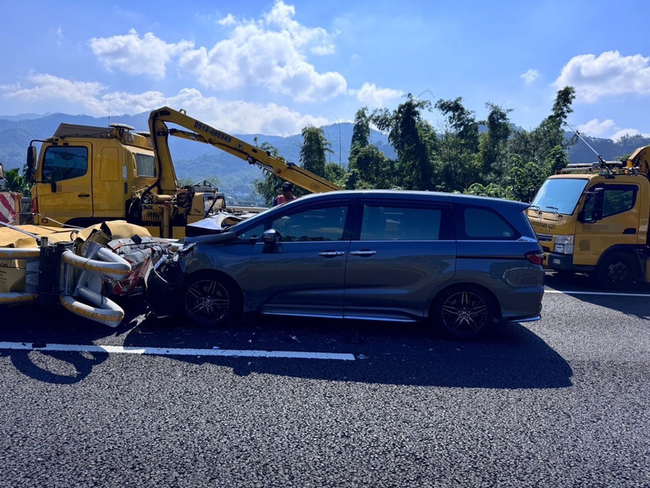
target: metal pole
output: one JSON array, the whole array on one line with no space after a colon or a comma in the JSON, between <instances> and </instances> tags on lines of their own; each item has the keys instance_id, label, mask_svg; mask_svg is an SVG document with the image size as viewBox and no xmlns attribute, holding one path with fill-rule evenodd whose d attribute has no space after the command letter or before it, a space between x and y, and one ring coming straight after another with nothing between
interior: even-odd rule
<instances>
[{"instance_id":1,"label":"metal pole","mask_svg":"<svg viewBox=\"0 0 650 488\"><path fill-rule=\"evenodd\" d=\"M327 115L332 115L336 118L339 132L339 166L342 166L342 158L341 160L342 154L342 150L341 131L340 122L338 117L336 114L332 113L328 113Z\"/></svg>"}]
</instances>

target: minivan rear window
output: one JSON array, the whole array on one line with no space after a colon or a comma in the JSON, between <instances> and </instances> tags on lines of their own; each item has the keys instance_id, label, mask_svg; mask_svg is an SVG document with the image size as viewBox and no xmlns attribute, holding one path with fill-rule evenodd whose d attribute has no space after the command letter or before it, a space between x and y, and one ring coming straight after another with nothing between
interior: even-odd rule
<instances>
[{"instance_id":1,"label":"minivan rear window","mask_svg":"<svg viewBox=\"0 0 650 488\"><path fill-rule=\"evenodd\" d=\"M497 213L490 209L475 207L465 207L463 210L463 225L460 230L464 230L464 239L501 240L507 240L519 238L518 234L512 226Z\"/></svg>"}]
</instances>

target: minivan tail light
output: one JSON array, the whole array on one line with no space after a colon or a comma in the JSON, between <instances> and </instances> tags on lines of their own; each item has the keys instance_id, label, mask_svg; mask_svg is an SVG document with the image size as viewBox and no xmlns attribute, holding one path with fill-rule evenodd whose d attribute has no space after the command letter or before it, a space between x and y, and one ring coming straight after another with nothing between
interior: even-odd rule
<instances>
[{"instance_id":1,"label":"minivan tail light","mask_svg":"<svg viewBox=\"0 0 650 488\"><path fill-rule=\"evenodd\" d=\"M532 263L538 265L542 265L545 256L543 252L539 251L530 251L525 254L525 257Z\"/></svg>"}]
</instances>

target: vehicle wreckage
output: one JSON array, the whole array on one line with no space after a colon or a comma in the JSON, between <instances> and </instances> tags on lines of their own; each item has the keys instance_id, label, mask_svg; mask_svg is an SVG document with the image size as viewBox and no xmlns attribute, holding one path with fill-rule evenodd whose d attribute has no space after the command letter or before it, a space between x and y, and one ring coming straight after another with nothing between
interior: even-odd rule
<instances>
[{"instance_id":1,"label":"vehicle wreckage","mask_svg":"<svg viewBox=\"0 0 650 488\"><path fill-rule=\"evenodd\" d=\"M114 299L143 294L145 279L155 263L165 254L173 250L176 244L174 240L152 237L144 227L121 221L108 221L82 229L63 229L28 225L20 226L6 225L0 229L0 305L15 305L36 302L46 306L57 302L69 311L81 317L112 327L119 326L126 313Z\"/></svg>"}]
</instances>

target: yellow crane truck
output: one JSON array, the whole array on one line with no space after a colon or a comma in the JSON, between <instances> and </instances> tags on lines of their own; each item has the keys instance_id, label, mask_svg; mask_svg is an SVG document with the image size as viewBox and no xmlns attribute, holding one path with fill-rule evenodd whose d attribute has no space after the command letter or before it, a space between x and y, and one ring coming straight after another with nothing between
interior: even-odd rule
<instances>
[{"instance_id":1,"label":"yellow crane truck","mask_svg":"<svg viewBox=\"0 0 650 488\"><path fill-rule=\"evenodd\" d=\"M172 238L184 238L186 225L204 219L210 209L225 210L225 199L214 190L179 186L168 144L169 135L212 145L312 192L322 192L340 189L336 185L295 165L189 116L185 112L165 107L152 111L149 120L149 133L135 132L133 128L122 124L111 124L108 128L66 124L61 124L53 136L42 141L31 141L27 154L27 177L32 185L32 211L35 223L55 226L72 225L82 227L109 220L122 220L146 227L153 236ZM34 145L34 142L42 143L39 153ZM220 200L221 205L213 205Z\"/></svg>"},{"instance_id":2,"label":"yellow crane truck","mask_svg":"<svg viewBox=\"0 0 650 488\"><path fill-rule=\"evenodd\" d=\"M600 162L591 164L571 164L559 173L548 178L538 192L527 212L545 254L544 263L545 267L561 272L585 272L593 274L601 287L609 289L627 289L639 281L650 282L650 251L648 227L650 219L650 145L637 149L626 162L606 162L599 156Z\"/></svg>"}]
</instances>

